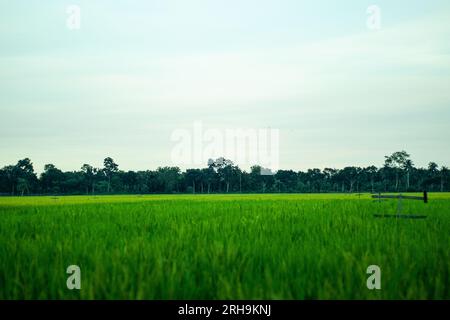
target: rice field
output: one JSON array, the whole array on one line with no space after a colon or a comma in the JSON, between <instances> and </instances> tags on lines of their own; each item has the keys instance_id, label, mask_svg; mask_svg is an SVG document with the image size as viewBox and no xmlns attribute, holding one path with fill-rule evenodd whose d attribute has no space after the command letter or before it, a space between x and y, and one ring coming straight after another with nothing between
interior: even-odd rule
<instances>
[{"instance_id":1,"label":"rice field","mask_svg":"<svg viewBox=\"0 0 450 320\"><path fill-rule=\"evenodd\" d=\"M397 200L373 201L369 194L253 195L172 195L116 196L18 197L0 197L0 299L450 299L450 193L430 194L428 204L418 201L403 201L403 213L427 215L424 220L375 218L373 214L396 213ZM78 265L81 270L81 290L69 290L66 285L68 275L65 271L69 265ZM381 290L369 290L366 285L368 265L378 265L381 270Z\"/></svg>"}]
</instances>

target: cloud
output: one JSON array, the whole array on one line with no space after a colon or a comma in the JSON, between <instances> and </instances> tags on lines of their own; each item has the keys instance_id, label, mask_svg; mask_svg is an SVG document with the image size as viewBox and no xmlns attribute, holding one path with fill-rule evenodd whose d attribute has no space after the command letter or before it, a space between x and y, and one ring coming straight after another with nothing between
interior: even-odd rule
<instances>
[{"instance_id":1,"label":"cloud","mask_svg":"<svg viewBox=\"0 0 450 320\"><path fill-rule=\"evenodd\" d=\"M448 82L450 84L449 16L443 14L384 28L378 32L370 31L308 43L267 46L256 45L238 49L202 52L174 51L164 54L152 52L151 45L140 52L124 48L115 52L104 50L61 51L40 54L0 57L0 100L3 116L0 120L4 147L15 144L16 150L28 150L30 143L22 144L24 138L51 146L52 136L71 140L73 156L79 155L87 141L96 141L85 152L101 147L122 154L129 153L130 144L138 151L139 144L146 144L145 157L159 154L152 162L162 164L170 155L169 139L171 131L181 127L190 127L195 120L202 120L211 127L255 127L271 126L281 130L282 165L296 167L322 159L323 165L337 166L353 154L367 160L386 149L413 146L417 154L426 149L420 139L439 141L442 150L449 145L438 137L448 137L448 130L441 122L450 121ZM299 164L297 150L302 150L303 160ZM55 146L60 150L62 141ZM449 159L448 153L441 156Z\"/></svg>"}]
</instances>

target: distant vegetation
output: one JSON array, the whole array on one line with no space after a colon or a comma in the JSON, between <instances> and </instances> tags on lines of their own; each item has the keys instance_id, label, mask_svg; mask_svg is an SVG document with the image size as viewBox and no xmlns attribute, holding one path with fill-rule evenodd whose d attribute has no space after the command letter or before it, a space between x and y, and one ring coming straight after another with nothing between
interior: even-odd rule
<instances>
[{"instance_id":1,"label":"distant vegetation","mask_svg":"<svg viewBox=\"0 0 450 320\"><path fill-rule=\"evenodd\" d=\"M64 172L52 164L45 165L43 173L38 177L34 170L31 160L27 158L0 169L0 194L7 195L52 194L141 194L164 193L315 193L336 192L349 193L369 192L442 191L450 191L449 178L449 170L446 166L439 167L435 162L430 162L427 168L416 168L407 152L401 151L385 157L384 167L379 168L372 166L363 168L351 166L340 169L327 168L323 169L310 169L306 171L280 170L272 175L261 175L263 168L254 165L249 172L243 171L231 161L223 158L208 162L208 167L201 169L187 169L184 173L177 167L161 167L154 171L121 171L112 158L105 158L103 168L97 168L85 163L80 171Z\"/></svg>"}]
</instances>

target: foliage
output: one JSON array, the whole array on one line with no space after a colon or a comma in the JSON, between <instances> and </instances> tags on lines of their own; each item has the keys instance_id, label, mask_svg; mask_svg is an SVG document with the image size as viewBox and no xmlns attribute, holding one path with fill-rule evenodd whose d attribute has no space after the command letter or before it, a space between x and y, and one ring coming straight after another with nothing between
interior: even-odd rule
<instances>
[{"instance_id":1,"label":"foliage","mask_svg":"<svg viewBox=\"0 0 450 320\"><path fill-rule=\"evenodd\" d=\"M160 167L156 170L138 171L122 171L111 157L104 159L104 168L97 168L85 163L80 171L63 172L51 164L47 164L39 178L35 174L33 166L29 158L21 160L15 165L9 165L0 170L0 194L8 195L42 194L118 194L175 193L320 193L339 192L343 193L378 192L450 191L448 168L444 166L440 167L432 161L427 168L416 168L407 152L401 151L385 157L385 165L380 168L374 166L362 167L349 166L342 169L329 168L321 169L315 168L304 171L280 170L274 174L267 174L268 170L259 166L250 167L250 172L245 172L231 161L222 157L215 160L210 159L206 168L187 169L184 173L177 167Z\"/></svg>"}]
</instances>

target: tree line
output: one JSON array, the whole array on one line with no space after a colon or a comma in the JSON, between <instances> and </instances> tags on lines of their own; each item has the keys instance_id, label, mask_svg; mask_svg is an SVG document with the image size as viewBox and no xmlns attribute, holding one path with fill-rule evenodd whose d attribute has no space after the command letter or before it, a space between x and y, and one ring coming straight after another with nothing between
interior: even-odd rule
<instances>
[{"instance_id":1,"label":"tree line","mask_svg":"<svg viewBox=\"0 0 450 320\"><path fill-rule=\"evenodd\" d=\"M203 194L214 193L316 193L337 192L341 193L380 192L389 192L450 191L449 170L446 166L439 167L435 162L430 162L427 168L416 168L407 152L399 151L385 157L384 165L379 168L375 166L361 167L351 166L340 169L329 168L321 169L315 168L304 171L280 170L273 174L265 174L268 170L256 165L247 172L242 170L231 161L222 157L215 160L209 160L207 166L201 169L188 169L183 172L177 167L160 167L156 170L136 171L122 171L111 157L104 159L103 168L97 168L85 163L78 171L64 172L52 164L45 165L44 170L39 176L35 173L33 164L29 158L21 159L14 165L9 165L0 169L0 195L74 194L116 194L197 193Z\"/></svg>"}]
</instances>

